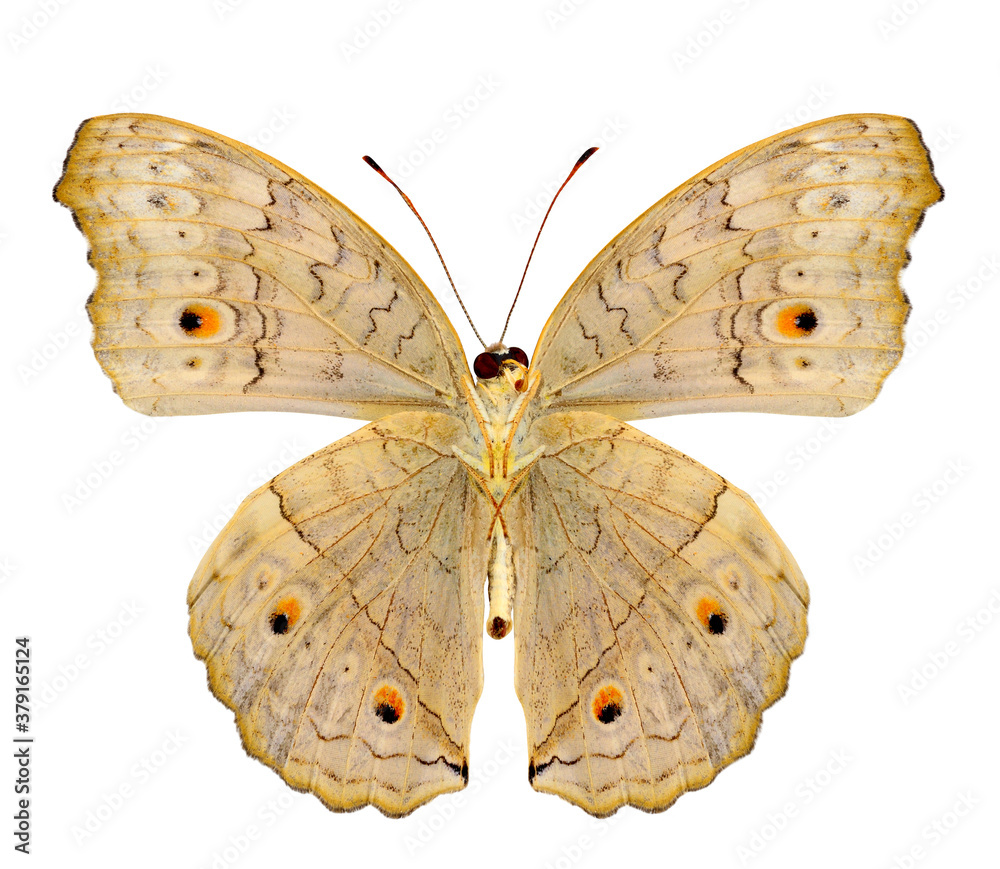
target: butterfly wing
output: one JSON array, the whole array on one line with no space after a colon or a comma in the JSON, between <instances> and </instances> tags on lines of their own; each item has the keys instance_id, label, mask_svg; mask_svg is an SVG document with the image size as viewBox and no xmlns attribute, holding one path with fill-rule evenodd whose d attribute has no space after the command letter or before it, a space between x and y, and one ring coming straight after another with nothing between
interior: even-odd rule
<instances>
[{"instance_id":1,"label":"butterfly wing","mask_svg":"<svg viewBox=\"0 0 1000 869\"><path fill-rule=\"evenodd\" d=\"M531 427L531 436L546 447L511 507L519 521L507 521L518 539L518 584L515 604L516 688L526 715L530 758L529 777L535 789L558 794L597 816L608 815L626 803L652 812L667 808L682 792L704 786L724 767L752 748L763 710L785 693L790 663L802 650L806 634L807 586L794 560L748 496L692 460L623 423L596 413L563 412L543 416Z\"/></svg>"},{"instance_id":2,"label":"butterfly wing","mask_svg":"<svg viewBox=\"0 0 1000 869\"><path fill-rule=\"evenodd\" d=\"M250 147L191 125L151 115L113 115L87 120L77 132L54 196L70 208L91 246L90 261L98 273L98 286L88 302L96 356L129 407L153 415L252 410L295 410L374 419L391 412L453 407L460 379L468 372L459 338L427 287L393 248L349 209L294 171Z\"/></svg>"},{"instance_id":3,"label":"butterfly wing","mask_svg":"<svg viewBox=\"0 0 1000 869\"><path fill-rule=\"evenodd\" d=\"M312 791L333 810L351 810L370 803L392 817L402 815L436 795L465 787L471 718L482 687L482 662L484 547L472 544L486 533L482 498L471 491L465 470L452 455L451 444L464 443L462 423L443 413L404 413L379 420L293 466L248 497L205 556L189 588L190 632L197 656L206 661L212 692L235 712L246 750L279 772L292 787Z\"/></svg>"},{"instance_id":4,"label":"butterfly wing","mask_svg":"<svg viewBox=\"0 0 1000 869\"><path fill-rule=\"evenodd\" d=\"M906 118L877 115L846 115L813 123L766 139L715 164L665 197L618 235L585 269L555 309L540 338L531 364L542 374L541 403L553 409L594 410L627 420L686 412L743 410L837 416L853 413L870 403L899 359L908 305L898 275L908 260L906 245L928 206L943 197L918 129Z\"/></svg>"}]
</instances>

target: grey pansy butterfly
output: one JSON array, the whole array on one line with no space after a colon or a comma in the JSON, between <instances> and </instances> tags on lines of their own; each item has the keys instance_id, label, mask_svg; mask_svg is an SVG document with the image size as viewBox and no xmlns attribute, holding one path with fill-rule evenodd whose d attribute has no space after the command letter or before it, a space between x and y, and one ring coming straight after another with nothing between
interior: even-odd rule
<instances>
[{"instance_id":1,"label":"grey pansy butterfly","mask_svg":"<svg viewBox=\"0 0 1000 869\"><path fill-rule=\"evenodd\" d=\"M234 710L247 751L337 811L370 804L395 817L467 782L470 723L482 686L483 585L488 583L490 636L516 635L516 688L526 715L531 784L602 816L625 804L659 811L751 749L763 710L781 696L806 636L807 587L792 557L747 495L695 462L621 421L698 410L847 415L869 404L900 357L908 304L898 284L908 239L940 192L917 128L903 117L844 115L776 135L720 161L665 197L618 235L576 279L546 324L530 364L523 351L496 344L478 358L474 380L455 330L423 282L391 246L343 205L290 169L247 146L187 124L149 115L114 115L85 121L77 133L56 192L89 240L99 283L89 302L96 356L129 407L153 415L293 409L375 421L302 461L250 495L207 552L189 588L191 638L217 697Z\"/></svg>"}]
</instances>

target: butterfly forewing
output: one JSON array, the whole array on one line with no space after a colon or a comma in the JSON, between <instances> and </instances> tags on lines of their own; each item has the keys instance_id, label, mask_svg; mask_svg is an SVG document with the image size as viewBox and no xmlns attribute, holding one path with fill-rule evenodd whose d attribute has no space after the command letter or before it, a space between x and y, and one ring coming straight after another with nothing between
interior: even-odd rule
<instances>
[{"instance_id":1,"label":"butterfly forewing","mask_svg":"<svg viewBox=\"0 0 1000 869\"><path fill-rule=\"evenodd\" d=\"M557 306L540 339L532 361L544 379L539 399L553 409L594 410L629 419L698 411L761 411L838 416L853 413L872 401L900 357L908 304L899 284L899 272L907 262L906 243L928 207L943 196L917 128L906 118L876 115L848 115L816 122L761 141L710 167L664 198L630 225L590 263Z\"/></svg>"},{"instance_id":2,"label":"butterfly forewing","mask_svg":"<svg viewBox=\"0 0 1000 869\"><path fill-rule=\"evenodd\" d=\"M90 262L98 272L98 285L87 306L95 327L94 352L125 402L140 412L159 415L249 410L296 410L373 419L395 411L454 407L459 381L468 371L457 335L430 291L400 255L349 209L292 170L245 145L191 125L150 115L114 115L87 120L79 129L54 195L71 209L91 245Z\"/></svg>"}]
</instances>

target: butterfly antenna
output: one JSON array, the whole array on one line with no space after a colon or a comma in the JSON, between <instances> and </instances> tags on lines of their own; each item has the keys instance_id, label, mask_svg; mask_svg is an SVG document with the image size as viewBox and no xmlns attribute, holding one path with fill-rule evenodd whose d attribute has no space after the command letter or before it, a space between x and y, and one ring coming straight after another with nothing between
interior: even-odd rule
<instances>
[{"instance_id":1,"label":"butterfly antenna","mask_svg":"<svg viewBox=\"0 0 1000 869\"><path fill-rule=\"evenodd\" d=\"M520 293L533 255L543 228L557 198L573 176L588 159L597 151L598 147L594 146L589 148L579 157L574 166L556 192L546 211L528 257L523 274L506 320L498 343L502 344L504 336L507 330L512 314Z\"/></svg>"},{"instance_id":2,"label":"butterfly antenna","mask_svg":"<svg viewBox=\"0 0 1000 869\"><path fill-rule=\"evenodd\" d=\"M474 333L485 349L487 345L476 328L469 313L464 304L452 278L438 246L428 227L411 200L396 183L387 174L374 159L366 154L363 158L366 163L387 181L391 184L417 218L429 238L440 261L451 286L468 321Z\"/></svg>"}]
</instances>

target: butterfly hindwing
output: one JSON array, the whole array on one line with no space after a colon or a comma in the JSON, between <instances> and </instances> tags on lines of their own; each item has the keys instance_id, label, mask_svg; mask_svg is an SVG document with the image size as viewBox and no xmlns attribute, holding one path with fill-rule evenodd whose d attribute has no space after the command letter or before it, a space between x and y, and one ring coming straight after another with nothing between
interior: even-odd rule
<instances>
[{"instance_id":1,"label":"butterfly hindwing","mask_svg":"<svg viewBox=\"0 0 1000 869\"><path fill-rule=\"evenodd\" d=\"M405 814L435 795L465 787L472 712L482 689L482 662L484 550L471 544L484 527L482 504L449 446L464 442L461 423L443 414L405 413L381 419L303 460L248 497L206 554L189 588L190 632L196 655L206 661L212 691L235 713L247 752L276 769L292 787L312 791L334 810L351 810L370 803L393 817Z\"/></svg>"},{"instance_id":2,"label":"butterfly hindwing","mask_svg":"<svg viewBox=\"0 0 1000 869\"><path fill-rule=\"evenodd\" d=\"M248 410L296 410L372 419L397 411L451 407L468 370L457 334L431 293L400 255L349 209L291 169L245 145L191 125L150 115L114 115L90 119L79 128L54 195L71 209L91 245L90 261L98 273L98 285L87 306L95 328L94 351L124 401L136 410L155 415Z\"/></svg>"},{"instance_id":3,"label":"butterfly hindwing","mask_svg":"<svg viewBox=\"0 0 1000 869\"><path fill-rule=\"evenodd\" d=\"M530 427L530 438L547 446L512 508L521 534L518 595L515 606L516 686L527 718L531 780L535 789L556 793L596 815L607 815L626 803L652 812L668 807L681 792L706 785L719 770L751 750L764 709L784 694L791 662L802 650L806 634L807 586L794 560L749 497L694 461L621 422L599 414L568 412L543 416Z\"/></svg>"},{"instance_id":4,"label":"butterfly hindwing","mask_svg":"<svg viewBox=\"0 0 1000 869\"><path fill-rule=\"evenodd\" d=\"M906 118L877 115L847 115L820 121L773 136L724 159L673 191L626 228L588 265L557 306L539 340L532 363L543 376L540 400L553 409L593 410L628 419L701 411L759 411L839 416L855 412L872 401L902 354L902 330L909 307L898 278L908 259L906 245L926 209L943 196L918 129Z\"/></svg>"}]
</instances>

